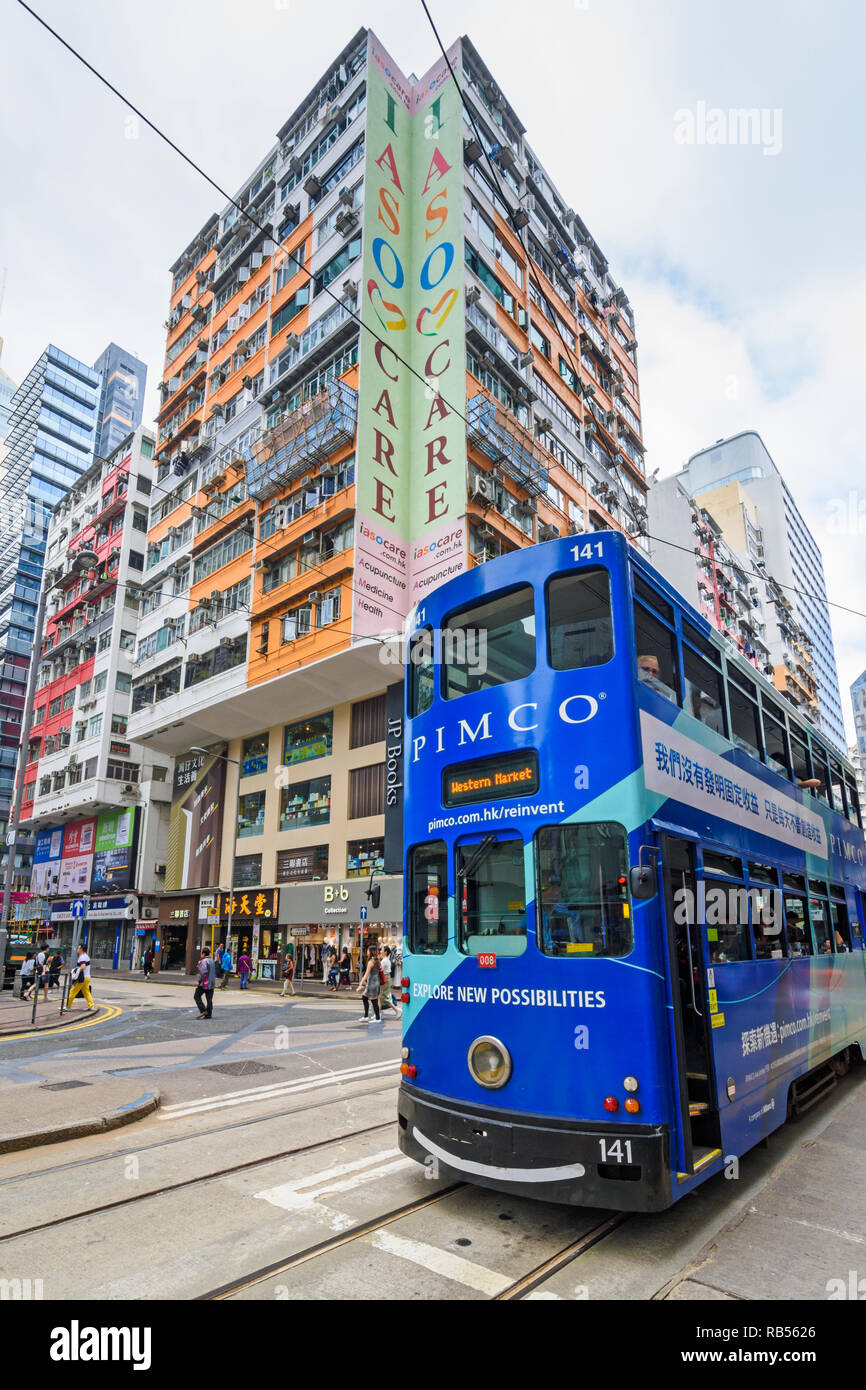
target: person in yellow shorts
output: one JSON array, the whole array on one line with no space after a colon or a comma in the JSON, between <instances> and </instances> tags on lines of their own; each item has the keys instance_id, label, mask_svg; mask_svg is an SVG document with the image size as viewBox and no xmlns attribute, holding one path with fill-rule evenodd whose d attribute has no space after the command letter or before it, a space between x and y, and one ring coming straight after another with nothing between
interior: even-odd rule
<instances>
[{"instance_id":1,"label":"person in yellow shorts","mask_svg":"<svg viewBox=\"0 0 866 1390\"><path fill-rule=\"evenodd\" d=\"M79 992L83 993L88 1008L94 1008L90 984L90 959L85 950L84 946L80 945L76 948L78 953L76 969L73 973L73 983L66 1003L70 1006L72 1001Z\"/></svg>"}]
</instances>

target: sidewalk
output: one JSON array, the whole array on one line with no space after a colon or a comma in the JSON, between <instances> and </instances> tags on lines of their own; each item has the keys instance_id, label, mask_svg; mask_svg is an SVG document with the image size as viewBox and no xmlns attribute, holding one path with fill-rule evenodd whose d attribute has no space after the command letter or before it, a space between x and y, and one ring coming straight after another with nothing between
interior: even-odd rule
<instances>
[{"instance_id":1,"label":"sidewalk","mask_svg":"<svg viewBox=\"0 0 866 1390\"><path fill-rule=\"evenodd\" d=\"M3 1102L0 1108L0 1154L22 1150L102 1132L128 1124L152 1112L160 1103L160 1091L134 1080L100 1078L93 1081L77 1080L16 1086L3 1091Z\"/></svg>"},{"instance_id":2,"label":"sidewalk","mask_svg":"<svg viewBox=\"0 0 866 1390\"><path fill-rule=\"evenodd\" d=\"M866 1291L866 1171L866 1106L861 1088L819 1134L797 1146L788 1159L780 1164L750 1204L715 1235L712 1240L656 1297L673 1300L793 1300L860 1299Z\"/></svg>"},{"instance_id":3,"label":"sidewalk","mask_svg":"<svg viewBox=\"0 0 866 1390\"><path fill-rule=\"evenodd\" d=\"M92 978L103 980L121 980L134 981L142 984L175 985L194 989L198 981L198 976L171 971L155 972L146 983L142 970L111 970L92 968ZM344 997L357 1003L359 998L354 985L340 990L338 994L333 994L322 981L308 978L302 981L297 977L294 982L294 997L336 1000ZM257 980L249 985L249 990L257 992L263 992L279 996L282 989L282 981ZM239 981L234 973L224 993L240 994ZM216 990L221 989L218 980Z\"/></svg>"},{"instance_id":4,"label":"sidewalk","mask_svg":"<svg viewBox=\"0 0 866 1390\"><path fill-rule=\"evenodd\" d=\"M35 1022L31 1022L33 1007L32 1002L21 1001L8 990L0 992L0 1038L39 1032L49 1029L60 1028L78 1022L83 1018L96 1019L101 1015L112 1016L112 1011L97 1002L93 1010L85 1007L81 997L75 999L71 1008L59 1013L59 989L50 993L47 1004L41 997L37 1005Z\"/></svg>"}]
</instances>

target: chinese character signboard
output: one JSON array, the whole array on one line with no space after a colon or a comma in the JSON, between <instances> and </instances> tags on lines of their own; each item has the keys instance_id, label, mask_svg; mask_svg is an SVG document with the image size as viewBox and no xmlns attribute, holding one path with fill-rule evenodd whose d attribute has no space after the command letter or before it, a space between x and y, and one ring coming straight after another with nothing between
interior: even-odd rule
<instances>
[{"instance_id":1,"label":"chinese character signboard","mask_svg":"<svg viewBox=\"0 0 866 1390\"><path fill-rule=\"evenodd\" d=\"M165 890L191 889L211 886L219 881L219 861L221 849L221 825L224 794L225 764L222 758L212 753L200 753L178 758L176 763L169 826L169 836Z\"/></svg>"}]
</instances>

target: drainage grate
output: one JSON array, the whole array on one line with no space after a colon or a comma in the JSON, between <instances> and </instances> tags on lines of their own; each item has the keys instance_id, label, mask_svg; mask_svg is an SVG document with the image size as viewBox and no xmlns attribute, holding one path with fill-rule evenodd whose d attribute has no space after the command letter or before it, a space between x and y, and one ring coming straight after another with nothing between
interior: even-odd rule
<instances>
[{"instance_id":1,"label":"drainage grate","mask_svg":"<svg viewBox=\"0 0 866 1390\"><path fill-rule=\"evenodd\" d=\"M254 1061L238 1061L202 1068L209 1071L236 1076L259 1074L281 1070L281 1068L271 1065L264 1064Z\"/></svg>"},{"instance_id":2,"label":"drainage grate","mask_svg":"<svg viewBox=\"0 0 866 1390\"><path fill-rule=\"evenodd\" d=\"M78 1087L89 1086L90 1082L75 1080L71 1080L55 1083L48 1083L42 1084L40 1088L52 1091L59 1091Z\"/></svg>"}]
</instances>

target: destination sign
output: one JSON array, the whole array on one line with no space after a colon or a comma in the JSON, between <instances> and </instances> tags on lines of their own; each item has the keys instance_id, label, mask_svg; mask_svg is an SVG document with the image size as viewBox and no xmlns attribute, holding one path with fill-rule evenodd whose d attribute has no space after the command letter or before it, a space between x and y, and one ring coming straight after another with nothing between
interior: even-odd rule
<instances>
[{"instance_id":1,"label":"destination sign","mask_svg":"<svg viewBox=\"0 0 866 1390\"><path fill-rule=\"evenodd\" d=\"M449 807L511 797L537 791L539 786L538 754L533 750L496 756L446 768L443 774L443 805Z\"/></svg>"}]
</instances>

